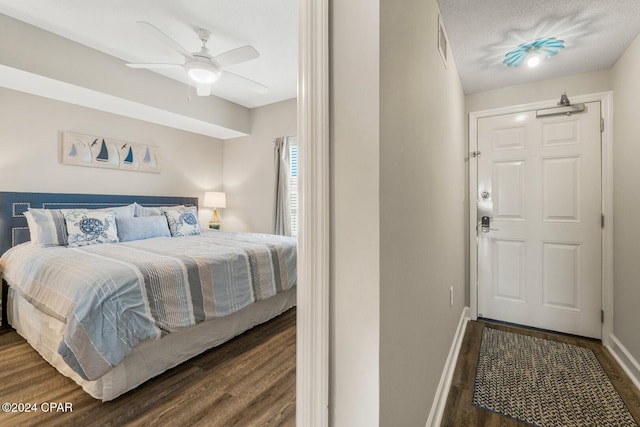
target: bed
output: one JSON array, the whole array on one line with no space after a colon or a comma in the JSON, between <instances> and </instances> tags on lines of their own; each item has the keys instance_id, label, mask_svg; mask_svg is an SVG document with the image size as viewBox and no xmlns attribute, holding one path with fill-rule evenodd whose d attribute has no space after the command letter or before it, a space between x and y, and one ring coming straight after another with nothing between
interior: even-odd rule
<instances>
[{"instance_id":1,"label":"bed","mask_svg":"<svg viewBox=\"0 0 640 427\"><path fill-rule=\"evenodd\" d=\"M62 374L73 379L90 395L104 401L112 400L157 375L293 307L296 299L296 244L293 238L271 235L197 230L197 198L0 192L0 273L3 277L2 326L10 325Z\"/></svg>"}]
</instances>

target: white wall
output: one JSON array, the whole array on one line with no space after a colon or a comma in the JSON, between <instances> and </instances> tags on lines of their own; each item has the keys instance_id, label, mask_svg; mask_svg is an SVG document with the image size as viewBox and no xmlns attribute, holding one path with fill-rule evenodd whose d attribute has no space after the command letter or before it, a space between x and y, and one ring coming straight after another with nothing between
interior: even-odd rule
<instances>
[{"instance_id":1,"label":"white wall","mask_svg":"<svg viewBox=\"0 0 640 427\"><path fill-rule=\"evenodd\" d=\"M638 222L640 209L640 169L637 164L640 157L640 121L638 117L638 103L640 97L640 37L639 35L613 67L614 103L614 222L614 253L613 257L614 271L614 334L636 360L640 363L640 336L638 330L640 323L640 263L638 257L640 253L640 223Z\"/></svg>"},{"instance_id":2,"label":"white wall","mask_svg":"<svg viewBox=\"0 0 640 427\"><path fill-rule=\"evenodd\" d=\"M503 88L496 90L466 95L466 112L473 112L502 107L555 99L559 100L562 93L566 92L570 99L574 96L607 91L612 89L611 73L610 69L578 74L565 77Z\"/></svg>"},{"instance_id":3,"label":"white wall","mask_svg":"<svg viewBox=\"0 0 640 427\"><path fill-rule=\"evenodd\" d=\"M380 287L379 268L380 257L379 184L380 141L379 18L378 1L364 0L331 0L330 5L331 12L330 33L330 208L331 222L330 241L330 380L329 416L331 426L360 427L378 426L379 417L379 337Z\"/></svg>"},{"instance_id":4,"label":"white wall","mask_svg":"<svg viewBox=\"0 0 640 427\"><path fill-rule=\"evenodd\" d=\"M464 96L453 59L445 70L436 47L438 6L435 0L414 0L400 4L391 0L376 1L331 2L331 89L331 231L330 404L330 424L337 426L423 426L426 422L464 304L465 231L464 214ZM449 307L449 286L454 288L454 307Z\"/></svg>"},{"instance_id":5,"label":"white wall","mask_svg":"<svg viewBox=\"0 0 640 427\"><path fill-rule=\"evenodd\" d=\"M202 199L205 190L220 189L222 185L222 159L223 141L141 121L6 89L0 89L0 191L124 194L147 195L196 196ZM59 162L62 130L157 146L161 148L162 161L160 174L63 165Z\"/></svg>"},{"instance_id":6,"label":"white wall","mask_svg":"<svg viewBox=\"0 0 640 427\"><path fill-rule=\"evenodd\" d=\"M223 230L238 231L273 233L274 193L275 189L274 144L275 138L283 136L295 136L297 132L297 99L291 99L251 110L251 136L231 139L224 141L224 190L227 196L227 208L220 210Z\"/></svg>"},{"instance_id":7,"label":"white wall","mask_svg":"<svg viewBox=\"0 0 640 427\"><path fill-rule=\"evenodd\" d=\"M103 94L169 112L181 116L205 129L220 127L241 133L249 133L249 109L215 96L187 98L187 87L183 84L148 70L133 69L126 67L124 61L7 16L0 14L0 85L5 84L11 85L17 82L7 81L5 67L22 70L21 77L29 82L29 72Z\"/></svg>"},{"instance_id":8,"label":"white wall","mask_svg":"<svg viewBox=\"0 0 640 427\"><path fill-rule=\"evenodd\" d=\"M381 5L381 66L380 235L380 426L425 426L464 305L465 279L465 183L464 96L453 56L449 51L448 66L444 67L437 48L438 6L436 0L382 0ZM453 287L454 307L449 304L449 287Z\"/></svg>"}]
</instances>

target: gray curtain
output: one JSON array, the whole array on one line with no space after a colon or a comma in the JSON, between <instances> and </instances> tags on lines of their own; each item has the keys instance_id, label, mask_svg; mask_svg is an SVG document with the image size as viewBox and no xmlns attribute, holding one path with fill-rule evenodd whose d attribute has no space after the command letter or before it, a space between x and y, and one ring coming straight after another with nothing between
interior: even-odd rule
<instances>
[{"instance_id":1,"label":"gray curtain","mask_svg":"<svg viewBox=\"0 0 640 427\"><path fill-rule=\"evenodd\" d=\"M289 203L289 167L290 163L289 144L289 137L280 137L275 140L274 156L276 176L275 185L275 200L274 223L274 234L291 236L291 227Z\"/></svg>"}]
</instances>

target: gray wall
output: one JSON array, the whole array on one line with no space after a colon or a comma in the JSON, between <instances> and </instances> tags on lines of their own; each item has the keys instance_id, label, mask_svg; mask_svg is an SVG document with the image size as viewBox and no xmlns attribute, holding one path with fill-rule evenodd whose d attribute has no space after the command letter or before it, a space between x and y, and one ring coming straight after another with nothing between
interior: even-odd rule
<instances>
[{"instance_id":1,"label":"gray wall","mask_svg":"<svg viewBox=\"0 0 640 427\"><path fill-rule=\"evenodd\" d=\"M453 56L449 53L448 66L444 66L437 49L438 6L435 0L412 0L408 1L382 0L381 4L380 65L380 368L380 426L424 426L426 422L464 304L465 280L465 210L464 97ZM449 305L449 287L454 291L454 306Z\"/></svg>"},{"instance_id":2,"label":"gray wall","mask_svg":"<svg viewBox=\"0 0 640 427\"><path fill-rule=\"evenodd\" d=\"M613 68L614 96L614 167L614 254L613 258L614 268L614 334L632 355L636 361L640 363L640 335L638 327L640 323L640 228L639 218L640 206L640 170L638 163L640 156L640 121L638 117L638 102L640 98L640 35L626 51Z\"/></svg>"}]
</instances>

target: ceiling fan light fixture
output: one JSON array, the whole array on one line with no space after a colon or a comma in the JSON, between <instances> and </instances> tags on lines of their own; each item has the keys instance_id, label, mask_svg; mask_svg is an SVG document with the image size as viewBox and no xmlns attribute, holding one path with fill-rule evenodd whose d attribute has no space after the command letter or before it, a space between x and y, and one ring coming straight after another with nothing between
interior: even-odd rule
<instances>
[{"instance_id":1,"label":"ceiling fan light fixture","mask_svg":"<svg viewBox=\"0 0 640 427\"><path fill-rule=\"evenodd\" d=\"M180 67L186 70L190 85L195 82L197 96L206 96L211 94L212 86L224 72L225 76L224 81L233 80L239 82L250 90L262 94L269 90L266 86L247 78L222 69L223 68L258 58L260 54L256 49L249 45L243 46L212 56L206 46L212 34L206 29L200 29L196 32L202 43L200 51L191 53L151 23L144 21L136 21L143 27L158 37L184 57L185 63L130 63L126 65L132 68L143 68L147 69Z\"/></svg>"},{"instance_id":2,"label":"ceiling fan light fixture","mask_svg":"<svg viewBox=\"0 0 640 427\"><path fill-rule=\"evenodd\" d=\"M189 76L194 82L199 83L209 84L213 83L218 80L221 73L219 69L213 65L200 62L194 62L185 64Z\"/></svg>"}]
</instances>

